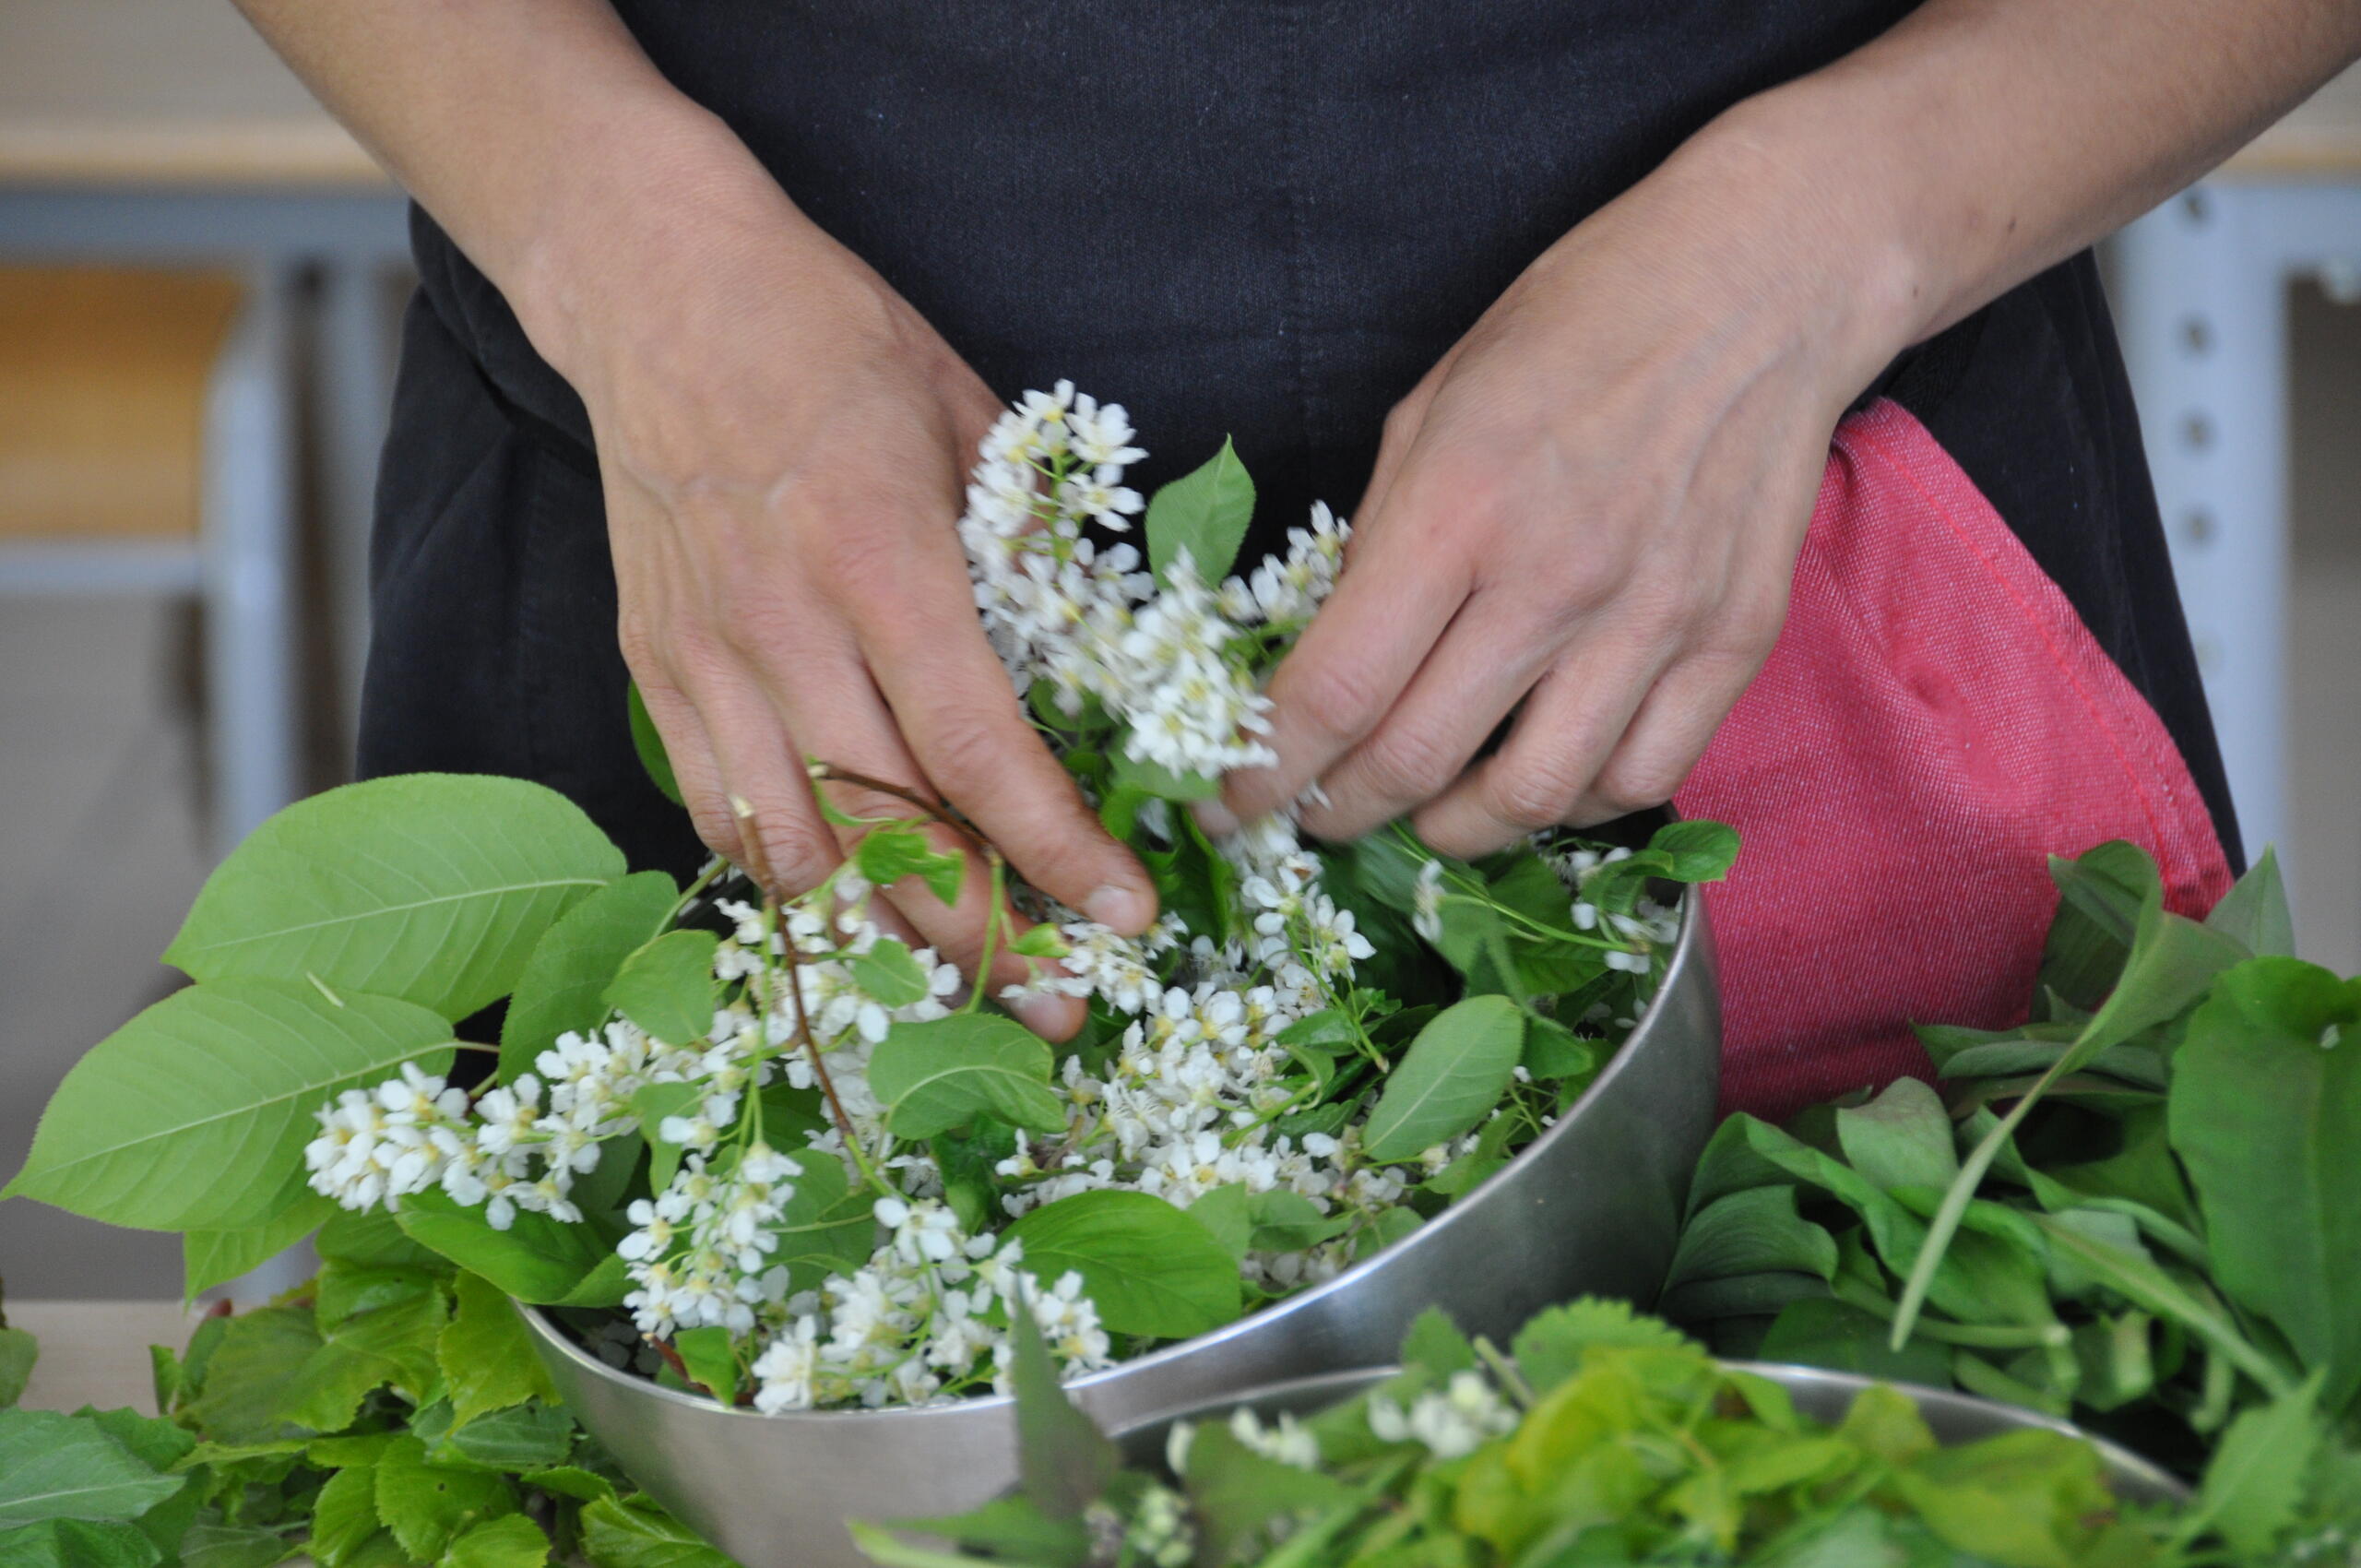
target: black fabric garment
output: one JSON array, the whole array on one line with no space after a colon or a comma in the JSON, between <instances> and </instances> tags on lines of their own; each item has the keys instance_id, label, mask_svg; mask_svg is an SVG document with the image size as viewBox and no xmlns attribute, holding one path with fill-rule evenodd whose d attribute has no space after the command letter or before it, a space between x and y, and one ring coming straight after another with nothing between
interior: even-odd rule
<instances>
[{"instance_id":1,"label":"black fabric garment","mask_svg":"<svg viewBox=\"0 0 2361 1568\"><path fill-rule=\"evenodd\" d=\"M1368 475L1384 413L1549 242L1643 175L1721 108L1857 48L1910 8L1910 0L1214 0L1123 8L1085 0L875 0L852 7L791 0L622 0L617 8L660 69L733 128L812 218L879 269L1004 397L1062 378L1129 407L1153 456L1133 476L1144 491L1195 465L1232 434L1261 490L1258 552L1320 497L1349 513ZM409 322L380 501L362 766L372 774L437 766L540 778L580 800L640 863L685 866L697 853L681 821L641 779L627 738L611 574L582 404L529 346L499 294L422 213L413 225L423 288ZM2166 720L2236 858L2234 828L2104 305L2086 257L2037 279L1899 364L1885 384L1952 449Z\"/></svg>"}]
</instances>

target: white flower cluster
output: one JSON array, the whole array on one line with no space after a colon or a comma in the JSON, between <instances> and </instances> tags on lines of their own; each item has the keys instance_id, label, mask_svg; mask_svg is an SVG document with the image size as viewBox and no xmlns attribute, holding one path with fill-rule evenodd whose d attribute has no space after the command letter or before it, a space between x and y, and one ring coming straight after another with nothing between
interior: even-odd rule
<instances>
[{"instance_id":1,"label":"white flower cluster","mask_svg":"<svg viewBox=\"0 0 2361 1568\"><path fill-rule=\"evenodd\" d=\"M1515 1410L1479 1372L1465 1370L1453 1374L1443 1389L1428 1391L1414 1397L1407 1411L1383 1396L1371 1396L1367 1409L1371 1432L1384 1442L1416 1441L1427 1447L1437 1458L1449 1460L1468 1455L1489 1439L1515 1430L1518 1419Z\"/></svg>"},{"instance_id":2,"label":"white flower cluster","mask_svg":"<svg viewBox=\"0 0 2361 1568\"><path fill-rule=\"evenodd\" d=\"M971 480L960 529L986 628L1020 693L1044 681L1070 716L1094 697L1127 728L1126 755L1180 775L1216 776L1233 767L1267 765L1275 758L1260 741L1268 707L1248 668L1252 626L1295 627L1307 619L1335 583L1347 530L1323 505L1313 508L1311 528L1292 530L1287 558L1264 563L1250 578L1208 585L1184 550L1169 566L1160 590L1134 547L1121 541L1102 549L1084 532L1087 524L1125 531L1142 499L1121 482L1126 467L1144 457L1122 407L1097 401L1061 381L1052 393L1029 392L990 432Z\"/></svg>"}]
</instances>

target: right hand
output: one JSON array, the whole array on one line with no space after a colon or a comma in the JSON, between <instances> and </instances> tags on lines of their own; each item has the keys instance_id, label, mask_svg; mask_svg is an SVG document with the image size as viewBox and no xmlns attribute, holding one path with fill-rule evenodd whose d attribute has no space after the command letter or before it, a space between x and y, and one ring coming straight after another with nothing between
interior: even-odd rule
<instances>
[{"instance_id":1,"label":"right hand","mask_svg":"<svg viewBox=\"0 0 2361 1568\"><path fill-rule=\"evenodd\" d=\"M1126 934L1143 932L1157 913L1153 886L1134 859L1110 837L1031 727L980 627L956 530L967 466L1001 404L961 358L873 271L799 214L773 187L767 200L704 201L686 239L677 213L645 242L601 246L596 279L564 277L563 323L528 325L586 401L599 461L619 598L621 647L665 744L698 834L716 850L789 897L820 882L844 857L860 830L832 828L814 805L806 758L902 785L958 808L1030 885ZM913 879L884 891L908 926L972 978L980 953L990 875L973 855L959 903L947 909ZM1082 1003L1046 995L1023 1002L1026 1022L1055 1039L1080 1027ZM831 783L832 802L856 816L915 815L903 802ZM1004 945L989 982L997 989L1027 974ZM938 827L938 848L963 848Z\"/></svg>"}]
</instances>

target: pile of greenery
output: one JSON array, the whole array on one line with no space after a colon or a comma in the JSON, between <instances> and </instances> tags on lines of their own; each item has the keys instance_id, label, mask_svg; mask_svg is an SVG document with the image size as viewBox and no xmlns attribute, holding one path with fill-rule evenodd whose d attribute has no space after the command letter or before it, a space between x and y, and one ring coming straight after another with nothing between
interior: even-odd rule
<instances>
[{"instance_id":1,"label":"pile of greenery","mask_svg":"<svg viewBox=\"0 0 2361 1568\"><path fill-rule=\"evenodd\" d=\"M1945 1092L1906 1080L1871 1099L1809 1111L1785 1132L1745 1115L1727 1121L1702 1160L1663 1309L1725 1353L1840 1368L1970 1392L2071 1418L2185 1472L2248 1472L2219 1519L2231 1543L2258 1561L2327 1514L2361 1508L2361 1471L2348 1448L2361 1430L2361 987L2297 958L2276 863L2268 854L2201 923L2165 911L2154 863L2134 845L2111 843L2053 867L2061 894L2026 1025L2005 1031L1924 1028Z\"/></svg>"},{"instance_id":2,"label":"pile of greenery","mask_svg":"<svg viewBox=\"0 0 2361 1568\"><path fill-rule=\"evenodd\" d=\"M1116 1448L1069 1404L1039 1355L1018 1377L1024 1480L1019 1492L963 1515L853 1527L863 1549L883 1568L960 1568L985 1562L1048 1568L1468 1568L1645 1564L1776 1568L2154 1568L2339 1562L2361 1511L2361 1461L2344 1457L2345 1491L2297 1501L2266 1531L2284 1488L2238 1446L2225 1446L2189 1507L2125 1504L2107 1489L2102 1455L2091 1443L2041 1427L1942 1448L1905 1393L1872 1385L1833 1428L1799 1415L1781 1384L1720 1362L1669 1326L1616 1303L1584 1300L1542 1313L1515 1337L1513 1360L1430 1313L1408 1336L1398 1376L1301 1422L1242 1413L1176 1430L1163 1468L1122 1467ZM947 1551L908 1537L949 1538Z\"/></svg>"},{"instance_id":3,"label":"pile of greenery","mask_svg":"<svg viewBox=\"0 0 2361 1568\"><path fill-rule=\"evenodd\" d=\"M150 1347L160 1419L126 1408L64 1414L17 1408L38 1351L30 1332L0 1327L0 1565L21 1568L266 1568L301 1552L321 1568L542 1568L552 1562L600 1568L734 1568L638 1491L560 1407L513 1307L496 1288L408 1241L388 1219L356 1216L331 1220L318 1238L324 1265L315 1279L268 1308L204 1317L184 1353Z\"/></svg>"}]
</instances>

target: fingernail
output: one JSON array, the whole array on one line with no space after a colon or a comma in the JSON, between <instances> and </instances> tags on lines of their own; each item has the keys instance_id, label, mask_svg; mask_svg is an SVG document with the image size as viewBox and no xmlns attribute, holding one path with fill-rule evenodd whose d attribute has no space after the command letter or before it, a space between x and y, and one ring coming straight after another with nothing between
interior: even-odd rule
<instances>
[{"instance_id":1,"label":"fingernail","mask_svg":"<svg viewBox=\"0 0 2361 1568\"><path fill-rule=\"evenodd\" d=\"M1145 927L1154 917L1153 904L1146 896L1138 890L1113 885L1105 885L1097 889L1085 900L1084 912L1095 921L1121 932L1134 932Z\"/></svg>"},{"instance_id":2,"label":"fingernail","mask_svg":"<svg viewBox=\"0 0 2361 1568\"><path fill-rule=\"evenodd\" d=\"M1221 837L1236 833L1240 826L1237 818L1218 799L1207 799L1194 803L1192 812L1199 827L1211 837Z\"/></svg>"}]
</instances>

